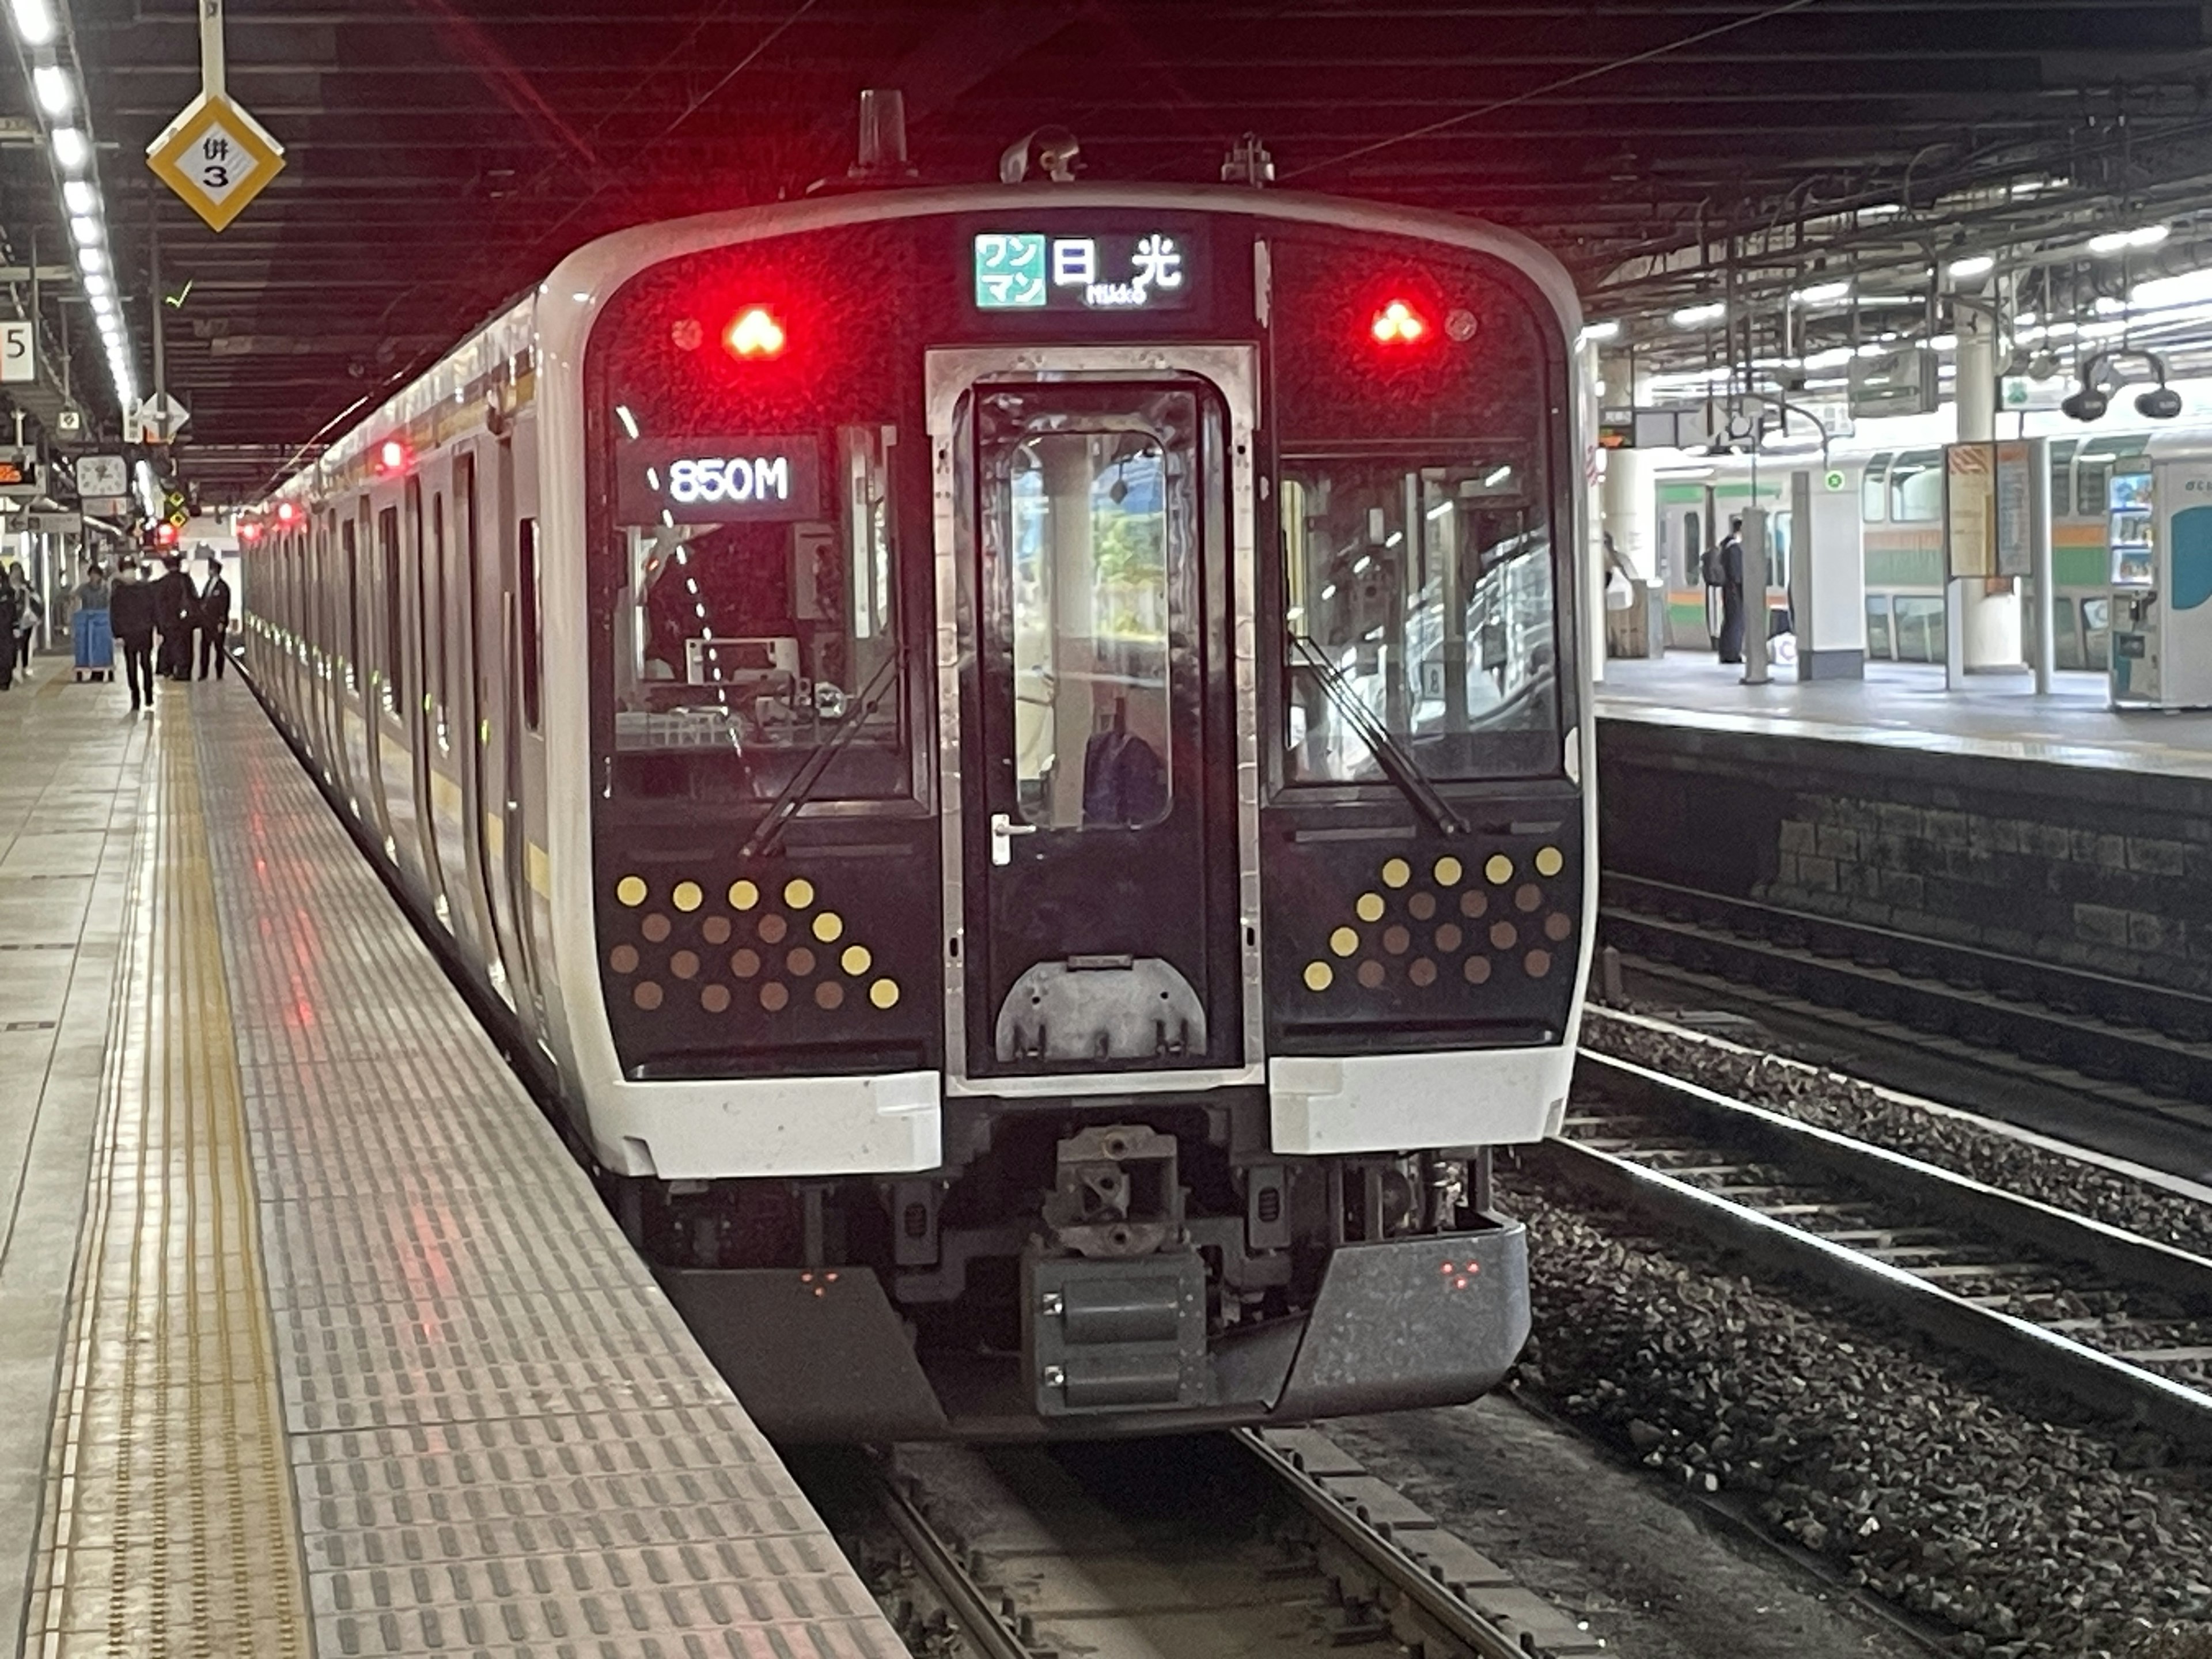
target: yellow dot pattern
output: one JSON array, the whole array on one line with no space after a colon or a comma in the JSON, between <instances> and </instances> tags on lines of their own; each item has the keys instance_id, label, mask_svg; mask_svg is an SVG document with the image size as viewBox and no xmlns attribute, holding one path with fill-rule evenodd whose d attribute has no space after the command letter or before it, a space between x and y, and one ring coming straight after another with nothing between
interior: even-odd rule
<instances>
[{"instance_id":1,"label":"yellow dot pattern","mask_svg":"<svg viewBox=\"0 0 2212 1659\"><path fill-rule=\"evenodd\" d=\"M1418 989L1453 983L1432 957L1415 954L1412 961L1398 961L1412 951L1417 931L1395 922L1370 935L1348 924L1334 928L1327 940L1328 953L1346 963L1351 983L1377 991L1399 980ZM1379 888L1360 891L1352 906L1358 921L1370 927L1384 921L1399 904L1405 921L1430 922L1448 904L1469 918L1483 916L1491 903L1480 888L1469 888L1455 900L1423 889L1398 900L1390 896L1411 885L1415 872L1408 860L1393 856L1376 872ZM1501 952L1519 951L1525 944L1520 927L1500 917L1487 929L1462 929L1456 922L1418 930L1424 946L1445 957L1469 947L1456 979L1468 985L1486 985L1499 966L1481 952L1485 944ZM1573 920L1561 909L1539 918L1534 913L1570 896L1547 894L1534 881L1523 881L1512 895L1514 905L1549 941L1564 942L1573 932ZM1299 979L1310 994L1328 992L1339 982L1339 969L1326 957L1315 957L1299 969ZM1468 868L1460 858L1446 854L1435 859L1427 870L1435 889L1449 890L1467 879ZM1540 947L1518 958L1506 957L1504 966L1532 979L1547 978L1556 959L1549 951ZM1481 860L1480 875L1493 887L1512 884L1517 870L1513 857L1501 850ZM1546 845L1529 856L1532 872L1542 878L1558 877L1565 868L1565 856L1557 846Z\"/></svg>"},{"instance_id":2,"label":"yellow dot pattern","mask_svg":"<svg viewBox=\"0 0 2212 1659\"><path fill-rule=\"evenodd\" d=\"M627 941L610 951L609 967L625 976L654 970L643 958L658 945L669 947L662 969L679 979L704 979L695 1006L714 1015L754 1006L771 1014L809 1005L831 1013L844 1006L847 993L832 981L794 988L775 975L801 982L817 972L817 960L811 947L775 950L785 940L811 937L822 946L842 947L823 957L855 981L868 977L878 967L869 946L847 939L848 919L836 909L816 907L819 895L812 880L795 875L767 893L752 879L732 880L722 895L738 920L718 910L693 922L672 922L665 912L655 912L637 925L647 950ZM707 889L689 878L678 880L667 891L668 907L687 918L708 908ZM903 993L897 979L878 973L866 985L867 1002L878 1012L896 1007ZM615 896L623 906L636 910L652 897L652 885L641 875L626 875L616 884ZM649 1012L664 1006L660 985L641 978L630 988L634 1006ZM742 1001L732 997L727 986L711 982L723 967L738 980L758 980L757 989ZM738 947L732 952L705 947L727 947L735 933Z\"/></svg>"}]
</instances>

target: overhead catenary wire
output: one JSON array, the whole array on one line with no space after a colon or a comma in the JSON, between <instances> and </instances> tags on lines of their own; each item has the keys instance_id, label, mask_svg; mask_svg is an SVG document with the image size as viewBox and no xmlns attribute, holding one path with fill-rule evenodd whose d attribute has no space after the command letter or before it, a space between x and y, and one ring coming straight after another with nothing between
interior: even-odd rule
<instances>
[{"instance_id":1,"label":"overhead catenary wire","mask_svg":"<svg viewBox=\"0 0 2212 1659\"><path fill-rule=\"evenodd\" d=\"M1753 14L1731 20L1646 50L1594 66L1534 88L1429 123L1390 137L1373 141L1328 158L1286 171L1280 175L1285 183L1407 143L1412 142L1611 73L1675 53L1720 36L1818 4L1820 0L1784 0Z\"/></svg>"}]
</instances>

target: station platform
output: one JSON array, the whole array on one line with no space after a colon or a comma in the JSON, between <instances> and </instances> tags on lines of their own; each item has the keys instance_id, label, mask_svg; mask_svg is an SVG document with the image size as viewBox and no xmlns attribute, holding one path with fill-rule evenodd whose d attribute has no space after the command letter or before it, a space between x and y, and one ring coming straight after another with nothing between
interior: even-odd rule
<instances>
[{"instance_id":1,"label":"station platform","mask_svg":"<svg viewBox=\"0 0 2212 1659\"><path fill-rule=\"evenodd\" d=\"M1960 690L1946 691L1940 664L1869 662L1864 679L1797 683L1793 667L1778 665L1766 685L1742 684L1741 665L1722 665L1711 653L1677 653L1660 659L1608 661L1596 701L1599 716L1911 750L1926 753L2212 777L2212 712L2116 711L2109 707L2104 673L2056 672L2051 694L2038 696L2029 674L1973 675Z\"/></svg>"},{"instance_id":2,"label":"station platform","mask_svg":"<svg viewBox=\"0 0 2212 1659\"><path fill-rule=\"evenodd\" d=\"M1740 671L1702 653L1610 664L1596 699L1601 854L1606 871L2212 996L2212 714L2110 710L2101 674L2061 673L2052 695L2038 696L2027 675L1974 676L1964 690L1947 693L1939 665L1872 664L1864 680L1797 684L1785 669L1769 685L1744 686Z\"/></svg>"},{"instance_id":3,"label":"station platform","mask_svg":"<svg viewBox=\"0 0 2212 1659\"><path fill-rule=\"evenodd\" d=\"M161 686L151 718L132 720L120 685L73 685L54 670L0 696L0 1648L34 1655L501 1656L902 1656L905 1651L810 1505L619 1233L589 1183L239 681Z\"/></svg>"}]
</instances>

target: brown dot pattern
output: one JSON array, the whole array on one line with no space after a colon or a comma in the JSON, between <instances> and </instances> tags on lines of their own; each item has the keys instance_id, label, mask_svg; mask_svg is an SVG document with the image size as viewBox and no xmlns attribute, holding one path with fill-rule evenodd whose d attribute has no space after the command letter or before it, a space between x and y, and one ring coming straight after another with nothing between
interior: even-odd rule
<instances>
[{"instance_id":1,"label":"brown dot pattern","mask_svg":"<svg viewBox=\"0 0 2212 1659\"><path fill-rule=\"evenodd\" d=\"M641 925L641 933L647 941L656 944L663 943L670 937L673 926L666 915L656 913L645 917Z\"/></svg>"},{"instance_id":2,"label":"brown dot pattern","mask_svg":"<svg viewBox=\"0 0 2212 1659\"><path fill-rule=\"evenodd\" d=\"M791 951L786 960L787 970L794 977L805 977L813 974L816 965L815 953L810 949L803 946Z\"/></svg>"},{"instance_id":3,"label":"brown dot pattern","mask_svg":"<svg viewBox=\"0 0 2212 1659\"><path fill-rule=\"evenodd\" d=\"M708 945L718 946L726 943L732 935L732 929L730 921L726 917L717 915L708 918L701 926L701 936Z\"/></svg>"},{"instance_id":4,"label":"brown dot pattern","mask_svg":"<svg viewBox=\"0 0 2212 1659\"><path fill-rule=\"evenodd\" d=\"M789 1003L789 992L787 988L779 981L769 981L761 987L758 994L759 1002L763 1008L770 1012L781 1012Z\"/></svg>"},{"instance_id":5,"label":"brown dot pattern","mask_svg":"<svg viewBox=\"0 0 2212 1659\"><path fill-rule=\"evenodd\" d=\"M1380 961L1370 959L1361 963L1357 971L1357 981L1364 988L1370 989L1379 988L1385 981L1387 971Z\"/></svg>"},{"instance_id":6,"label":"brown dot pattern","mask_svg":"<svg viewBox=\"0 0 2212 1659\"><path fill-rule=\"evenodd\" d=\"M617 974L628 975L635 972L639 963L639 953L635 947L627 944L616 945L610 954L610 966Z\"/></svg>"},{"instance_id":7,"label":"brown dot pattern","mask_svg":"<svg viewBox=\"0 0 2212 1659\"><path fill-rule=\"evenodd\" d=\"M731 992L727 987L719 983L710 983L702 988L700 994L701 1006L707 1012L713 1014L720 1014L727 1011L732 1002Z\"/></svg>"},{"instance_id":8,"label":"brown dot pattern","mask_svg":"<svg viewBox=\"0 0 2212 1659\"><path fill-rule=\"evenodd\" d=\"M1436 896L1424 891L1413 894L1407 901L1407 913L1414 921L1427 921L1436 915L1437 905Z\"/></svg>"},{"instance_id":9,"label":"brown dot pattern","mask_svg":"<svg viewBox=\"0 0 2212 1659\"><path fill-rule=\"evenodd\" d=\"M634 1004L641 1010L651 1011L659 1007L663 1000L663 990L657 982L647 981L640 983L633 989Z\"/></svg>"},{"instance_id":10,"label":"brown dot pattern","mask_svg":"<svg viewBox=\"0 0 2212 1659\"><path fill-rule=\"evenodd\" d=\"M833 979L825 979L815 987L814 999L817 1006L824 1011L834 1012L842 1006L845 1000L845 989L840 982Z\"/></svg>"},{"instance_id":11,"label":"brown dot pattern","mask_svg":"<svg viewBox=\"0 0 2212 1659\"><path fill-rule=\"evenodd\" d=\"M757 935L764 945L774 945L780 944L788 933L788 925L785 918L779 914L770 913L762 916L757 923Z\"/></svg>"},{"instance_id":12,"label":"brown dot pattern","mask_svg":"<svg viewBox=\"0 0 2212 1659\"><path fill-rule=\"evenodd\" d=\"M1554 942L1565 941L1571 934L1573 928L1573 920L1564 912L1553 912L1545 919L1544 932L1547 939Z\"/></svg>"},{"instance_id":13,"label":"brown dot pattern","mask_svg":"<svg viewBox=\"0 0 2212 1659\"><path fill-rule=\"evenodd\" d=\"M1540 908L1543 902L1542 890L1534 882L1523 884L1516 890L1514 901L1516 909L1525 914L1533 912Z\"/></svg>"},{"instance_id":14,"label":"brown dot pattern","mask_svg":"<svg viewBox=\"0 0 2212 1659\"><path fill-rule=\"evenodd\" d=\"M1414 960L1408 968L1408 978L1414 986L1425 988L1434 983L1438 976L1437 968L1433 961L1425 957Z\"/></svg>"},{"instance_id":15,"label":"brown dot pattern","mask_svg":"<svg viewBox=\"0 0 2212 1659\"><path fill-rule=\"evenodd\" d=\"M1385 929L1382 937L1382 945L1385 951L1392 956L1403 955L1411 948L1411 935L1404 926L1394 925Z\"/></svg>"},{"instance_id":16,"label":"brown dot pattern","mask_svg":"<svg viewBox=\"0 0 2212 1659\"><path fill-rule=\"evenodd\" d=\"M696 977L700 966L700 959L695 952L688 950L680 950L673 953L670 960L670 972L678 978L688 981Z\"/></svg>"},{"instance_id":17,"label":"brown dot pattern","mask_svg":"<svg viewBox=\"0 0 2212 1659\"><path fill-rule=\"evenodd\" d=\"M1517 930L1511 922L1501 919L1491 927L1488 936L1492 947L1500 951L1510 950L1517 943L1518 936Z\"/></svg>"},{"instance_id":18,"label":"brown dot pattern","mask_svg":"<svg viewBox=\"0 0 2212 1659\"><path fill-rule=\"evenodd\" d=\"M1523 960L1524 969L1529 977L1540 979L1547 975L1551 969L1553 958L1549 952L1540 948L1528 951Z\"/></svg>"}]
</instances>

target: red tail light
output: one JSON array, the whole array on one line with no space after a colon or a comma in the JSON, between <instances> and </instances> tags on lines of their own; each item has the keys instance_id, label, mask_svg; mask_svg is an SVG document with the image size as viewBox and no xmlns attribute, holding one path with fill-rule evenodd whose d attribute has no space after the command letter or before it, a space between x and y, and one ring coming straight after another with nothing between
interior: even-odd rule
<instances>
[{"instance_id":1,"label":"red tail light","mask_svg":"<svg viewBox=\"0 0 2212 1659\"><path fill-rule=\"evenodd\" d=\"M783 326L765 307L756 306L745 308L731 324L723 337L726 348L735 356L743 359L772 358L781 355L787 339Z\"/></svg>"},{"instance_id":2,"label":"red tail light","mask_svg":"<svg viewBox=\"0 0 2212 1659\"><path fill-rule=\"evenodd\" d=\"M1371 333L1377 342L1387 344L1411 343L1423 338L1429 331L1429 323L1405 301L1394 299L1376 313L1370 324Z\"/></svg>"}]
</instances>

